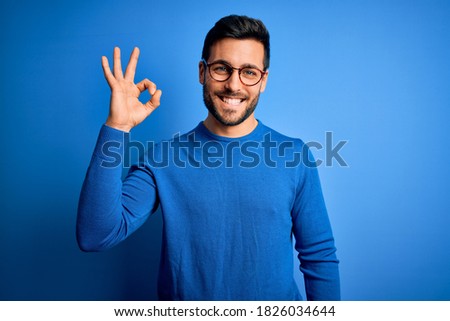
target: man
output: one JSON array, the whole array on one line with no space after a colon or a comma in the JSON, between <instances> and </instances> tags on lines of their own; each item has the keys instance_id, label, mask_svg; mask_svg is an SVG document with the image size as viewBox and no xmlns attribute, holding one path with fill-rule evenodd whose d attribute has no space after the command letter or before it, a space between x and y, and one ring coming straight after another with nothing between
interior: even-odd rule
<instances>
[{"instance_id":1,"label":"man","mask_svg":"<svg viewBox=\"0 0 450 321\"><path fill-rule=\"evenodd\" d=\"M158 287L159 298L165 300L301 300L293 275L293 235L305 282L307 300L336 300L340 299L338 265L332 233L321 190L318 174L306 145L300 140L287 137L269 128L256 119L254 113L260 95L266 87L270 57L269 34L261 21L243 16L232 15L219 20L206 36L199 69L199 80L203 87L204 102L208 110L207 118L190 132L153 146L138 164L131 168L125 180L121 180L122 166L109 166L111 161L104 149L108 143L115 142L121 156L125 148L124 138L131 129L140 123L159 106L162 92L148 79L133 84L139 52L137 48L133 51L124 75L121 67L120 50L115 47L113 73L105 56L101 58L106 79L111 88L110 112L106 124L102 127L81 192L77 224L77 238L81 249L85 251L97 251L109 248L123 240L139 227L160 206L163 217L163 242ZM144 90L150 91L151 99L144 104L137 99Z\"/></svg>"}]
</instances>

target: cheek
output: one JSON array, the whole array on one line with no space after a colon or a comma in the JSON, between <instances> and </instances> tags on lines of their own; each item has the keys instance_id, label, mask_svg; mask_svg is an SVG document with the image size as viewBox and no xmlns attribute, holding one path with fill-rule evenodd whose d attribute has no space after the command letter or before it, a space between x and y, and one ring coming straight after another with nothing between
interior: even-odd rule
<instances>
[{"instance_id":1,"label":"cheek","mask_svg":"<svg viewBox=\"0 0 450 321\"><path fill-rule=\"evenodd\" d=\"M215 94L218 94L224 91L223 85L215 83L211 81L210 82L208 78L205 85L207 91L211 96L215 96Z\"/></svg>"},{"instance_id":2,"label":"cheek","mask_svg":"<svg viewBox=\"0 0 450 321\"><path fill-rule=\"evenodd\" d=\"M203 86L203 91L204 95L206 95L212 100L219 99L215 93L219 92L218 91L218 90L214 88L214 86L207 80Z\"/></svg>"},{"instance_id":3,"label":"cheek","mask_svg":"<svg viewBox=\"0 0 450 321\"><path fill-rule=\"evenodd\" d=\"M256 86L255 87L257 88L252 88L252 90L248 92L249 96L253 98L255 98L255 97L259 96L262 91L261 90L262 87Z\"/></svg>"}]
</instances>

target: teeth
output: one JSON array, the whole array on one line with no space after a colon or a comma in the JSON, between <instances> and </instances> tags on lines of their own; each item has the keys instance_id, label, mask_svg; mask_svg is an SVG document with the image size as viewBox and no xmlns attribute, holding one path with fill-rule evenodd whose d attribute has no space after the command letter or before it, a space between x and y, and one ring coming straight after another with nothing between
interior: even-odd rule
<instances>
[{"instance_id":1,"label":"teeth","mask_svg":"<svg viewBox=\"0 0 450 321\"><path fill-rule=\"evenodd\" d=\"M236 99L228 98L224 97L223 100L225 103L236 106L240 104L242 101L242 99Z\"/></svg>"}]
</instances>

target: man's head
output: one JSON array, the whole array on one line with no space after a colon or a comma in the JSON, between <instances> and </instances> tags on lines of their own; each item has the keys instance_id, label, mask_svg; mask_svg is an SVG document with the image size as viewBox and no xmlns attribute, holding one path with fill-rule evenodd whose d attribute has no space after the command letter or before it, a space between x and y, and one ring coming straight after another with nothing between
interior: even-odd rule
<instances>
[{"instance_id":1,"label":"man's head","mask_svg":"<svg viewBox=\"0 0 450 321\"><path fill-rule=\"evenodd\" d=\"M206 107L217 122L224 126L237 126L252 116L258 102L259 94L264 91L266 85L270 58L270 51L269 34L263 23L259 20L243 16L230 15L219 20L206 36L202 53L202 61L199 65L199 79L203 86L203 96Z\"/></svg>"}]
</instances>

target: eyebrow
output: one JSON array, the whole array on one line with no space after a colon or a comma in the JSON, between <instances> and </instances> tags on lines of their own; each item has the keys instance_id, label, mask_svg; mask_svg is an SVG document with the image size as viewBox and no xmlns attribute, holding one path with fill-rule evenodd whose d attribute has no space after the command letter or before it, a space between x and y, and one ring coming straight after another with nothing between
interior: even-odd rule
<instances>
[{"instance_id":1,"label":"eyebrow","mask_svg":"<svg viewBox=\"0 0 450 321\"><path fill-rule=\"evenodd\" d=\"M253 64L247 63L242 65L238 68L255 68L259 70L264 70ZM210 64L221 63L228 65L232 67L233 67L233 65L227 61L222 59L218 59L210 63Z\"/></svg>"}]
</instances>

